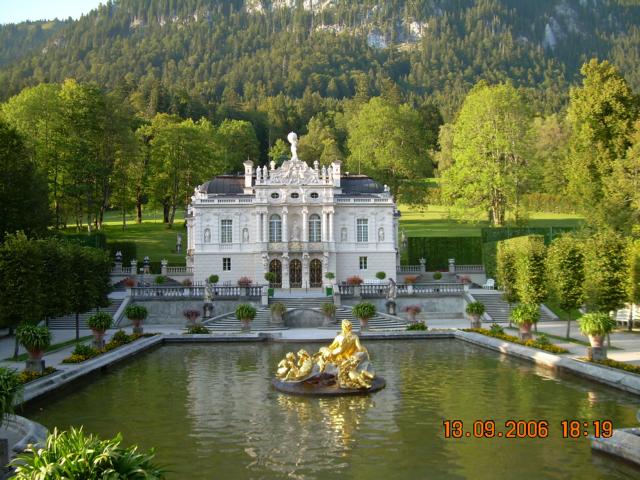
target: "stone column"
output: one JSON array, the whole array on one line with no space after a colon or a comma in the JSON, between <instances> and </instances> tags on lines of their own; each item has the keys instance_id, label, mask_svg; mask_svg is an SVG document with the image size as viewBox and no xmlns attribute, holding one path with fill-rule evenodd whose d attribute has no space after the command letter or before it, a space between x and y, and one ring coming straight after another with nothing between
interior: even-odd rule
<instances>
[{"instance_id":1,"label":"stone column","mask_svg":"<svg viewBox=\"0 0 640 480\"><path fill-rule=\"evenodd\" d=\"M283 207L282 214L282 240L284 243L288 243L289 239L288 224L288 209L287 207Z\"/></svg>"},{"instance_id":2,"label":"stone column","mask_svg":"<svg viewBox=\"0 0 640 480\"><path fill-rule=\"evenodd\" d=\"M168 272L168 260L164 259L162 259L161 262L161 275L163 276L167 276Z\"/></svg>"},{"instance_id":3,"label":"stone column","mask_svg":"<svg viewBox=\"0 0 640 480\"><path fill-rule=\"evenodd\" d=\"M324 209L322 212L322 221L321 234L321 238L322 242L327 242L328 237L327 233L327 213Z\"/></svg>"},{"instance_id":4,"label":"stone column","mask_svg":"<svg viewBox=\"0 0 640 480\"><path fill-rule=\"evenodd\" d=\"M262 213L260 212L256 212L256 223L255 221L256 227L255 242L262 242L262 225L263 227L262 220Z\"/></svg>"},{"instance_id":5,"label":"stone column","mask_svg":"<svg viewBox=\"0 0 640 480\"><path fill-rule=\"evenodd\" d=\"M331 211L328 213L329 219L329 242L333 242L335 241L334 236L334 213L335 212Z\"/></svg>"},{"instance_id":6,"label":"stone column","mask_svg":"<svg viewBox=\"0 0 640 480\"><path fill-rule=\"evenodd\" d=\"M290 288L289 277L289 257L287 253L283 254L283 255L281 259L282 265L282 287L283 289Z\"/></svg>"},{"instance_id":7,"label":"stone column","mask_svg":"<svg viewBox=\"0 0 640 480\"><path fill-rule=\"evenodd\" d=\"M264 242L268 242L269 240L269 229L268 231L269 223L269 218L268 211L265 211L262 216L262 221L263 225L262 232L262 241Z\"/></svg>"},{"instance_id":8,"label":"stone column","mask_svg":"<svg viewBox=\"0 0 640 480\"><path fill-rule=\"evenodd\" d=\"M308 227L308 211L307 207L303 207L302 212L302 224L303 222L302 231L302 242L308 242L309 240Z\"/></svg>"}]
</instances>

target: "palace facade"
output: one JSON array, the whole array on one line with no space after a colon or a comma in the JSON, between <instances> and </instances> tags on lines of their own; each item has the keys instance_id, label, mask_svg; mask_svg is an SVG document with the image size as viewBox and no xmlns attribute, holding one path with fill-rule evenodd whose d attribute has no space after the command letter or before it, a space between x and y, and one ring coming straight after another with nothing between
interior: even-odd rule
<instances>
[{"instance_id":1,"label":"palace facade","mask_svg":"<svg viewBox=\"0 0 640 480\"><path fill-rule=\"evenodd\" d=\"M395 277L397 258L397 235L399 214L389 189L366 176L342 174L340 161L321 168L316 160L313 167L296 157L297 136L293 133L288 137L292 145L292 158L276 168L275 163L255 169L251 160L244 163L245 175L221 175L196 188L187 215L188 240L187 265L193 268L195 282L202 282L212 274L218 274L221 284L236 285L240 277L247 277L255 283L265 283L264 276L269 270L275 274L277 286L284 288L317 288L326 283L325 273L332 272L339 283L356 274L366 281L375 279L375 273L382 271L389 277Z\"/></svg>"}]
</instances>

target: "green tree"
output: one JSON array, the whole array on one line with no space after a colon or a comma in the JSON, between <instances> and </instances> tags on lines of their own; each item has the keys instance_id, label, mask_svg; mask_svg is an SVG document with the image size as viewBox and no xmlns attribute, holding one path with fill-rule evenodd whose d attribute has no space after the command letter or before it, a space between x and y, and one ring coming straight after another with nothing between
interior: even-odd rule
<instances>
[{"instance_id":1,"label":"green tree","mask_svg":"<svg viewBox=\"0 0 640 480\"><path fill-rule=\"evenodd\" d=\"M257 161L259 158L259 145L253 125L249 121L225 119L216 130L216 141L218 153L221 157L220 162L225 172L231 173L236 172L243 171L243 163L247 160Z\"/></svg>"},{"instance_id":2,"label":"green tree","mask_svg":"<svg viewBox=\"0 0 640 480\"><path fill-rule=\"evenodd\" d=\"M561 309L568 313L578 308L583 304L585 296L584 288L585 276L584 255L580 240L572 235L564 235L555 239L549 246L547 260L547 266L548 280L551 294ZM566 338L570 338L571 315L567 315L567 323Z\"/></svg>"},{"instance_id":3,"label":"green tree","mask_svg":"<svg viewBox=\"0 0 640 480\"><path fill-rule=\"evenodd\" d=\"M631 219L630 204L618 195L618 179L613 175L617 163L623 161L629 148L633 126L638 114L638 102L627 82L613 65L607 61L599 62L594 58L582 66L583 85L571 89L570 100L567 117L572 130L569 159L566 170L567 192L575 204L581 206L591 223L607 226L622 231L628 231Z\"/></svg>"},{"instance_id":4,"label":"green tree","mask_svg":"<svg viewBox=\"0 0 640 480\"><path fill-rule=\"evenodd\" d=\"M364 173L379 181L389 185L393 194L397 193L403 181L414 178L429 176L432 172L432 164L427 152L423 126L419 114L410 106L393 104L380 97L375 97L363 105L348 125L348 149L350 153L347 164L352 172Z\"/></svg>"},{"instance_id":5,"label":"green tree","mask_svg":"<svg viewBox=\"0 0 640 480\"><path fill-rule=\"evenodd\" d=\"M316 161L323 165L329 165L335 161L343 161L343 155L339 148L334 130L328 125L325 124L322 119L316 116L311 119L307 126L308 133L304 135L300 138L298 149L300 158L310 164Z\"/></svg>"},{"instance_id":6,"label":"green tree","mask_svg":"<svg viewBox=\"0 0 640 480\"><path fill-rule=\"evenodd\" d=\"M519 238L513 249L516 256L516 289L518 293L519 300L525 304L539 306L547 297L546 248L542 237L533 235Z\"/></svg>"},{"instance_id":7,"label":"green tree","mask_svg":"<svg viewBox=\"0 0 640 480\"><path fill-rule=\"evenodd\" d=\"M530 127L531 118L522 98L516 89L508 83L490 86L482 81L470 91L465 100L454 125L453 152L453 164L443 175L443 195L454 208L477 213L488 212L492 225L504 225L506 209L518 210L520 197L526 185L527 161L530 147L527 134Z\"/></svg>"},{"instance_id":8,"label":"green tree","mask_svg":"<svg viewBox=\"0 0 640 480\"><path fill-rule=\"evenodd\" d=\"M7 233L11 233L21 230L31 234L44 233L50 221L50 214L48 206L46 178L38 174L34 164L29 158L21 137L16 130L0 119L0 243Z\"/></svg>"},{"instance_id":9,"label":"green tree","mask_svg":"<svg viewBox=\"0 0 640 480\"><path fill-rule=\"evenodd\" d=\"M278 164L282 163L283 159L288 159L290 155L290 149L287 145L283 139L277 139L275 143L270 147L268 155L270 160Z\"/></svg>"},{"instance_id":10,"label":"green tree","mask_svg":"<svg viewBox=\"0 0 640 480\"><path fill-rule=\"evenodd\" d=\"M512 304L518 302L519 298L517 288L517 279L516 258L515 254L509 246L504 242L499 242L497 246L496 261L496 278L498 286L503 292L503 298L507 303Z\"/></svg>"}]
</instances>

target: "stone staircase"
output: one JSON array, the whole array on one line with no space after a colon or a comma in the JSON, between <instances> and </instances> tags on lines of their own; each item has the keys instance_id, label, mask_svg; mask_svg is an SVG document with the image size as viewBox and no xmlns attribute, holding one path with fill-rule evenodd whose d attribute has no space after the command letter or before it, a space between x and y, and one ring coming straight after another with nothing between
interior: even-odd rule
<instances>
[{"instance_id":1,"label":"stone staircase","mask_svg":"<svg viewBox=\"0 0 640 480\"><path fill-rule=\"evenodd\" d=\"M233 314L216 320L206 320L202 323L211 331L241 331L242 325L239 319ZM268 331L285 329L288 327L282 327L271 325L271 312L269 308L265 307L261 307L257 309L256 317L251 323L251 331Z\"/></svg>"},{"instance_id":2,"label":"stone staircase","mask_svg":"<svg viewBox=\"0 0 640 480\"><path fill-rule=\"evenodd\" d=\"M51 319L48 320L48 325L50 329L55 329L59 330L64 329L75 329L76 322L75 318L75 314L73 314ZM105 312L109 314L113 317L124 299L110 299L111 303L108 307L100 308L100 312ZM79 315L79 324L81 329L89 329L86 323L87 319L98 311L96 308L90 311Z\"/></svg>"},{"instance_id":3,"label":"stone staircase","mask_svg":"<svg viewBox=\"0 0 640 480\"><path fill-rule=\"evenodd\" d=\"M488 294L472 293L474 298L485 305L486 313L491 316L493 322L500 323L509 323L509 304L503 300L501 294L497 293L486 293ZM542 308L540 320L541 322L550 321L555 321L556 319L547 314Z\"/></svg>"},{"instance_id":4,"label":"stone staircase","mask_svg":"<svg viewBox=\"0 0 640 480\"><path fill-rule=\"evenodd\" d=\"M368 326L370 331L383 330L406 330L406 323L402 320L376 314L373 318L369 319ZM321 327L320 328L333 330L340 329L340 324L343 319L347 319L352 322L354 330L360 330L360 321L352 313L352 309L345 306L340 306L336 312L336 324L331 326Z\"/></svg>"}]
</instances>

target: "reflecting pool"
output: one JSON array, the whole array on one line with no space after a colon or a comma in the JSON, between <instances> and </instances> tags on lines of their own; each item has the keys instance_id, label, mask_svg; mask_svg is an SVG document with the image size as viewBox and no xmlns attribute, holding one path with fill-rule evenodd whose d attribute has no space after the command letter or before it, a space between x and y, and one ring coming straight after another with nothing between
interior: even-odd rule
<instances>
[{"instance_id":1,"label":"reflecting pool","mask_svg":"<svg viewBox=\"0 0 640 480\"><path fill-rule=\"evenodd\" d=\"M51 428L84 425L86 430L108 438L122 431L125 444L137 443L144 448L156 447L157 461L170 470L169 479L264 479L281 478L304 479L532 479L621 479L640 478L640 470L607 456L592 453L587 438L563 439L559 422L567 418L583 421L611 419L615 427L634 426L637 398L569 375L558 375L524 362L455 340L414 341L366 342L378 374L387 380L387 388L368 397L300 398L277 393L269 386L277 363L286 352L305 348L314 352L319 345L291 344L214 344L165 346L150 352L59 397L32 406L25 415ZM506 420L548 420L549 437L536 439L500 438L444 438L443 420L461 419L469 431L475 419L496 420L496 432L505 432Z\"/></svg>"}]
</instances>

